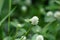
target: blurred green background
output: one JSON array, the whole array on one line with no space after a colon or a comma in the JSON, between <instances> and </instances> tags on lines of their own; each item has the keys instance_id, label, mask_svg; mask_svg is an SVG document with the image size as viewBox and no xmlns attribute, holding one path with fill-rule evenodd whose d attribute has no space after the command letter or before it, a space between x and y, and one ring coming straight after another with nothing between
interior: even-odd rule
<instances>
[{"instance_id":1,"label":"blurred green background","mask_svg":"<svg viewBox=\"0 0 60 40\"><path fill-rule=\"evenodd\" d=\"M46 15L48 11L53 11L51 12L60 11L60 0L0 0L0 40L13 40L17 39L18 40L22 37L20 36L25 36L27 37L27 40L36 40L32 37L34 37L34 35L39 34L44 36L44 40L60 40L60 21L53 19L55 18L50 18L48 17L47 19ZM33 17L33 16L37 16L39 19L39 21L38 26L34 26L29 23L25 21L25 19L29 19ZM39 31L38 32L36 31L38 28ZM24 34L27 32L28 32L27 35ZM44 26L49 26L47 28ZM44 31L45 30L48 29L47 31ZM28 33L29 28L30 30ZM42 33L41 30L42 30L43 31ZM41 29L45 29L43 30ZM46 21L48 22L45 22Z\"/></svg>"}]
</instances>

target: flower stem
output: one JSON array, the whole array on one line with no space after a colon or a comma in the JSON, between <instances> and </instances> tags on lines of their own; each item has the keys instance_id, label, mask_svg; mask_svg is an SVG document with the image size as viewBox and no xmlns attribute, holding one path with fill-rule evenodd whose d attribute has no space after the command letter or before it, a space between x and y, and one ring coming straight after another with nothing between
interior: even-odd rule
<instances>
[{"instance_id":1,"label":"flower stem","mask_svg":"<svg viewBox=\"0 0 60 40\"><path fill-rule=\"evenodd\" d=\"M8 34L9 36L10 28L10 15L8 18ZM11 8L11 0L9 0L9 10L8 14L10 12Z\"/></svg>"}]
</instances>

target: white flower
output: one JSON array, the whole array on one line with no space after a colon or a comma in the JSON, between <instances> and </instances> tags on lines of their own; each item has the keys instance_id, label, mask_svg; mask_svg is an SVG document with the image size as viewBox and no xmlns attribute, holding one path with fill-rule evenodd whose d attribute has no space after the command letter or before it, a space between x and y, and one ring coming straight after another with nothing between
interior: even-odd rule
<instances>
[{"instance_id":1,"label":"white flower","mask_svg":"<svg viewBox=\"0 0 60 40\"><path fill-rule=\"evenodd\" d=\"M22 40L26 40L26 36L22 36L22 38L21 36Z\"/></svg>"},{"instance_id":2,"label":"white flower","mask_svg":"<svg viewBox=\"0 0 60 40\"><path fill-rule=\"evenodd\" d=\"M53 14L52 10L51 12L50 10L48 13L47 11L47 16L52 16Z\"/></svg>"},{"instance_id":3,"label":"white flower","mask_svg":"<svg viewBox=\"0 0 60 40\"><path fill-rule=\"evenodd\" d=\"M40 19L36 16L35 16L30 19L31 23L31 24L36 25L38 24L39 20Z\"/></svg>"},{"instance_id":4,"label":"white flower","mask_svg":"<svg viewBox=\"0 0 60 40\"><path fill-rule=\"evenodd\" d=\"M54 15L55 18L59 18L60 16L60 11L56 11Z\"/></svg>"},{"instance_id":5,"label":"white flower","mask_svg":"<svg viewBox=\"0 0 60 40\"><path fill-rule=\"evenodd\" d=\"M27 7L26 6L22 6L21 9L23 11L27 11Z\"/></svg>"},{"instance_id":6,"label":"white flower","mask_svg":"<svg viewBox=\"0 0 60 40\"><path fill-rule=\"evenodd\" d=\"M38 35L36 38L36 40L44 40L44 37L42 35Z\"/></svg>"}]
</instances>

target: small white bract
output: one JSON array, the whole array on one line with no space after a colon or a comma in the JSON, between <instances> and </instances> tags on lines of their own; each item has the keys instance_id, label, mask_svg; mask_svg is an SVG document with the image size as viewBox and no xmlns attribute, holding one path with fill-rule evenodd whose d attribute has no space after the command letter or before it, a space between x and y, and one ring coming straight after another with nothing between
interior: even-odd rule
<instances>
[{"instance_id":1,"label":"small white bract","mask_svg":"<svg viewBox=\"0 0 60 40\"><path fill-rule=\"evenodd\" d=\"M26 36L22 36L22 38L21 36L22 40L26 40Z\"/></svg>"},{"instance_id":2,"label":"small white bract","mask_svg":"<svg viewBox=\"0 0 60 40\"><path fill-rule=\"evenodd\" d=\"M52 11L48 11L47 14L47 16L53 16L53 12Z\"/></svg>"},{"instance_id":3,"label":"small white bract","mask_svg":"<svg viewBox=\"0 0 60 40\"><path fill-rule=\"evenodd\" d=\"M31 20L29 19L24 19L25 22L29 22Z\"/></svg>"},{"instance_id":4,"label":"small white bract","mask_svg":"<svg viewBox=\"0 0 60 40\"><path fill-rule=\"evenodd\" d=\"M36 40L44 40L44 37L42 35L38 35L36 38Z\"/></svg>"},{"instance_id":5,"label":"small white bract","mask_svg":"<svg viewBox=\"0 0 60 40\"><path fill-rule=\"evenodd\" d=\"M30 19L31 23L31 24L36 25L38 24L39 20L40 19L36 16L35 16Z\"/></svg>"},{"instance_id":6,"label":"small white bract","mask_svg":"<svg viewBox=\"0 0 60 40\"><path fill-rule=\"evenodd\" d=\"M21 27L21 24L17 24L18 27Z\"/></svg>"},{"instance_id":7,"label":"small white bract","mask_svg":"<svg viewBox=\"0 0 60 40\"><path fill-rule=\"evenodd\" d=\"M17 24L17 27L23 27L25 25L23 24Z\"/></svg>"},{"instance_id":8,"label":"small white bract","mask_svg":"<svg viewBox=\"0 0 60 40\"><path fill-rule=\"evenodd\" d=\"M22 6L21 9L23 11L27 11L27 7L26 6Z\"/></svg>"},{"instance_id":9,"label":"small white bract","mask_svg":"<svg viewBox=\"0 0 60 40\"><path fill-rule=\"evenodd\" d=\"M60 11L56 11L54 15L55 18L60 18Z\"/></svg>"}]
</instances>

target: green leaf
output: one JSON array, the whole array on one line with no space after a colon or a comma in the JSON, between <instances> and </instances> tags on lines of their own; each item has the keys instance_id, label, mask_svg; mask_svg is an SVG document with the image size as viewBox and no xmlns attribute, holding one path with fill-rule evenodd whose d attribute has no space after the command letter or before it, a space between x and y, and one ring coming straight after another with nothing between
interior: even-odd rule
<instances>
[{"instance_id":1,"label":"green leaf","mask_svg":"<svg viewBox=\"0 0 60 40\"><path fill-rule=\"evenodd\" d=\"M20 27L19 28L24 26L24 24L21 24L17 21L19 20L14 19L14 21L10 22L12 26L16 27Z\"/></svg>"},{"instance_id":2,"label":"green leaf","mask_svg":"<svg viewBox=\"0 0 60 40\"><path fill-rule=\"evenodd\" d=\"M51 34L47 34L46 37L47 35L48 40L55 40L55 36Z\"/></svg>"},{"instance_id":3,"label":"green leaf","mask_svg":"<svg viewBox=\"0 0 60 40\"><path fill-rule=\"evenodd\" d=\"M55 4L56 5L51 5L46 7L47 10L56 11L54 10L60 9L60 6Z\"/></svg>"},{"instance_id":4,"label":"green leaf","mask_svg":"<svg viewBox=\"0 0 60 40\"><path fill-rule=\"evenodd\" d=\"M47 24L47 26L46 24L42 30L42 34L44 34L48 31L48 27L53 23L51 22Z\"/></svg>"},{"instance_id":5,"label":"green leaf","mask_svg":"<svg viewBox=\"0 0 60 40\"><path fill-rule=\"evenodd\" d=\"M18 38L16 39L14 40L21 40Z\"/></svg>"},{"instance_id":6,"label":"green leaf","mask_svg":"<svg viewBox=\"0 0 60 40\"><path fill-rule=\"evenodd\" d=\"M33 35L31 40L36 40L36 38L38 35L39 34L35 34Z\"/></svg>"},{"instance_id":7,"label":"green leaf","mask_svg":"<svg viewBox=\"0 0 60 40\"><path fill-rule=\"evenodd\" d=\"M8 17L9 16L13 13L16 7L12 9L13 10L9 12L0 22L0 27L1 25Z\"/></svg>"},{"instance_id":8,"label":"green leaf","mask_svg":"<svg viewBox=\"0 0 60 40\"><path fill-rule=\"evenodd\" d=\"M33 32L36 33L41 33L41 27L37 25L38 26L34 26L32 29Z\"/></svg>"},{"instance_id":9,"label":"green leaf","mask_svg":"<svg viewBox=\"0 0 60 40\"><path fill-rule=\"evenodd\" d=\"M45 22L52 22L56 20L53 16L45 16Z\"/></svg>"},{"instance_id":10,"label":"green leaf","mask_svg":"<svg viewBox=\"0 0 60 40\"><path fill-rule=\"evenodd\" d=\"M12 40L12 37L8 36L9 37L6 37L2 40Z\"/></svg>"},{"instance_id":11,"label":"green leaf","mask_svg":"<svg viewBox=\"0 0 60 40\"><path fill-rule=\"evenodd\" d=\"M0 12L1 12L4 2L4 0L0 0Z\"/></svg>"},{"instance_id":12,"label":"green leaf","mask_svg":"<svg viewBox=\"0 0 60 40\"><path fill-rule=\"evenodd\" d=\"M20 37L21 36L25 33L26 33L26 30L22 28L18 31L17 32L16 37Z\"/></svg>"}]
</instances>

